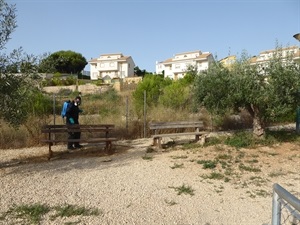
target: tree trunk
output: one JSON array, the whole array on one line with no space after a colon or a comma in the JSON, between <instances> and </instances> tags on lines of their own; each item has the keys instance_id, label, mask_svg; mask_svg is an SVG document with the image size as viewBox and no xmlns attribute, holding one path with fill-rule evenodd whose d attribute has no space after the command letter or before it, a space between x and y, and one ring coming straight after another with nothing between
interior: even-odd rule
<instances>
[{"instance_id":1,"label":"tree trunk","mask_svg":"<svg viewBox=\"0 0 300 225\"><path fill-rule=\"evenodd\" d=\"M252 113L253 121L253 134L258 137L263 137L263 136L265 133L265 124L264 122L258 106L254 105L251 105L251 107L253 114Z\"/></svg>"}]
</instances>

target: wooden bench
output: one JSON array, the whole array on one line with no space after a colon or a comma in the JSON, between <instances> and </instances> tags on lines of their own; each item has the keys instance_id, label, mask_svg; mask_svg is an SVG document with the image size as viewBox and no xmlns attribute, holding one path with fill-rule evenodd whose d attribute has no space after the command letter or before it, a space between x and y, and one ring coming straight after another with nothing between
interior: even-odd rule
<instances>
[{"instance_id":1,"label":"wooden bench","mask_svg":"<svg viewBox=\"0 0 300 225\"><path fill-rule=\"evenodd\" d=\"M105 149L108 154L113 154L112 142L118 139L110 136L115 127L113 124L86 125L79 125L46 125L42 126L41 132L45 134L45 139L40 141L49 144L49 153L48 160L53 156L53 151L51 150L51 146L56 143L62 142L63 143L71 142L90 143L105 143ZM68 139L68 132L81 132L81 139Z\"/></svg>"},{"instance_id":2,"label":"wooden bench","mask_svg":"<svg viewBox=\"0 0 300 225\"><path fill-rule=\"evenodd\" d=\"M199 131L204 129L203 128L203 122L201 121L175 121L171 122L152 122L149 124L149 128L153 134L152 135L153 141L153 145L162 148L162 146L161 142L163 137L172 137L177 136L194 135L195 137L195 141L198 141L200 136L208 132L203 131Z\"/></svg>"}]
</instances>

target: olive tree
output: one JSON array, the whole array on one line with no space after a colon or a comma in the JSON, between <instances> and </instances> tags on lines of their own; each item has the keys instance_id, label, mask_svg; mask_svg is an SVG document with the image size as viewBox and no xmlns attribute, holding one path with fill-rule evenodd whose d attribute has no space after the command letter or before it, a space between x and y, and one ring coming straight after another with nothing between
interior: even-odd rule
<instances>
[{"instance_id":1,"label":"olive tree","mask_svg":"<svg viewBox=\"0 0 300 225\"><path fill-rule=\"evenodd\" d=\"M31 55L25 54L21 48L14 50L10 53L4 52L6 43L8 42L12 33L16 28L16 9L15 5L9 5L4 0L0 0L0 73L0 118L3 119L10 124L15 126L19 125L26 120L30 112L29 106L31 105L30 102L34 101L34 94L36 90L36 86L33 78L37 78L37 58Z\"/></svg>"},{"instance_id":2,"label":"olive tree","mask_svg":"<svg viewBox=\"0 0 300 225\"><path fill-rule=\"evenodd\" d=\"M207 71L199 73L195 81L194 90L195 99L197 103L203 106L211 113L220 114L239 111L243 109L248 111L253 120L253 133L257 136L263 136L268 122L275 121L284 115L295 111L298 103L298 94L300 86L300 80L299 65L293 62L292 57L283 57L281 48L277 48L273 58L262 67L256 64L251 66L250 59L245 53L237 61L231 69L224 68L219 62L213 63Z\"/></svg>"}]
</instances>

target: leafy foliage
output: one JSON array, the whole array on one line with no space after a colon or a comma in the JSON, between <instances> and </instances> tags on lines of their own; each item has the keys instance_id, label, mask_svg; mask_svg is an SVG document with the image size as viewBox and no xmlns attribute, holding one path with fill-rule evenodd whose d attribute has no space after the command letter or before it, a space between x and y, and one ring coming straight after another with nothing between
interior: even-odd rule
<instances>
[{"instance_id":1,"label":"leafy foliage","mask_svg":"<svg viewBox=\"0 0 300 225\"><path fill-rule=\"evenodd\" d=\"M188 88L181 84L181 82L177 81L173 81L171 84L165 87L164 86L163 92L159 99L159 103L167 107L176 109L185 108L185 106L189 98L189 88Z\"/></svg>"},{"instance_id":2,"label":"leafy foliage","mask_svg":"<svg viewBox=\"0 0 300 225\"><path fill-rule=\"evenodd\" d=\"M79 74L84 68L87 64L87 63L86 59L82 56L82 54L74 52L75 51L59 51L51 54L42 60L41 60L39 68L39 72L46 72L57 73L55 72L74 74Z\"/></svg>"},{"instance_id":3,"label":"leafy foliage","mask_svg":"<svg viewBox=\"0 0 300 225\"><path fill-rule=\"evenodd\" d=\"M29 55L23 52L22 48L14 50L9 54L4 53L0 54L0 117L12 125L17 126L26 120L30 112L40 113L45 110L40 107L41 101L37 101L37 99L41 100L41 94L38 94L37 90L39 77L37 73L38 58L32 55ZM16 9L14 5L8 5L2 0L0 0L0 22L1 26L0 39L0 49L3 49L10 37L10 35L16 27Z\"/></svg>"},{"instance_id":4,"label":"leafy foliage","mask_svg":"<svg viewBox=\"0 0 300 225\"><path fill-rule=\"evenodd\" d=\"M133 93L134 102L135 106L137 112L140 113L142 112L144 104L144 93L146 90L147 99L145 104L149 107L158 103L159 97L162 91L162 88L166 86L171 83L171 80L165 80L162 76L154 75L148 75L144 77L143 81L138 84L136 89Z\"/></svg>"},{"instance_id":5,"label":"leafy foliage","mask_svg":"<svg viewBox=\"0 0 300 225\"><path fill-rule=\"evenodd\" d=\"M244 53L240 59L234 65L231 70L225 68L218 62L212 64L208 70L199 74L195 81L194 90L196 103L203 105L210 113L220 115L226 113L241 111L243 109L247 110L253 119L253 133L259 136L264 134L265 125L269 122L275 121L289 113L294 112L298 103L299 103L298 96L300 85L299 65L294 62L291 57L283 57L281 48L277 48L273 58L263 67L260 65L252 65L248 56Z\"/></svg>"},{"instance_id":6,"label":"leafy foliage","mask_svg":"<svg viewBox=\"0 0 300 225\"><path fill-rule=\"evenodd\" d=\"M11 33L14 31L17 26L16 21L16 6L7 4L4 0L0 0L0 50L2 50L7 42L10 38Z\"/></svg>"}]
</instances>

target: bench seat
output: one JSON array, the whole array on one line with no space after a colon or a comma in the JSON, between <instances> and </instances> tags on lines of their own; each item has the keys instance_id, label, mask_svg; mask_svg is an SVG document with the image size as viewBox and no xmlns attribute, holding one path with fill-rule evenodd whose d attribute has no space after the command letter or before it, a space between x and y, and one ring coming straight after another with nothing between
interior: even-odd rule
<instances>
[{"instance_id":1,"label":"bench seat","mask_svg":"<svg viewBox=\"0 0 300 225\"><path fill-rule=\"evenodd\" d=\"M117 141L117 137L112 137L111 135L114 130L115 126L112 124L104 124L84 125L79 125L77 124L73 125L46 125L42 126L41 133L45 134L45 138L40 141L49 145L49 153L48 160L53 156L53 152L50 147L57 143L66 143L70 142L77 143L88 143L86 144L93 143L93 144L100 143L105 143L105 147L108 154L113 154L112 145L112 141ZM80 139L68 139L68 133L72 132L78 132L85 133L84 138L82 134Z\"/></svg>"},{"instance_id":2,"label":"bench seat","mask_svg":"<svg viewBox=\"0 0 300 225\"><path fill-rule=\"evenodd\" d=\"M195 140L198 141L200 136L206 133L205 131L199 131L203 129L203 122L201 121L172 121L170 122L151 122L149 125L149 129L155 133L150 136L153 138L153 145L162 148L162 138L164 137L187 136L191 135L195 136ZM195 131L190 131L192 129Z\"/></svg>"}]
</instances>

